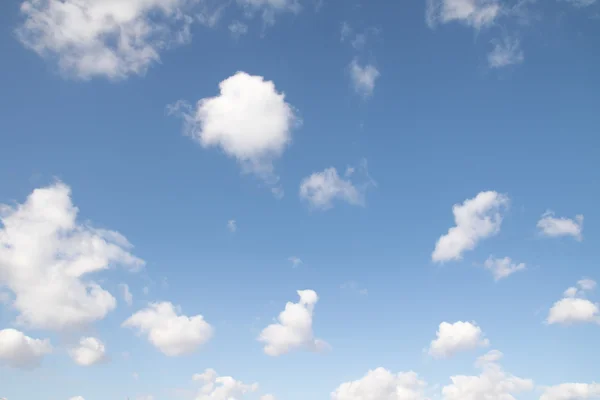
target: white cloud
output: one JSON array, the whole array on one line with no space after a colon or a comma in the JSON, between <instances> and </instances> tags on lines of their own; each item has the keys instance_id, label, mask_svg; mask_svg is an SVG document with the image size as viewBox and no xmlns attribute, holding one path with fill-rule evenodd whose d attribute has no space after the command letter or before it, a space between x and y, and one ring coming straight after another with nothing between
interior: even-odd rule
<instances>
[{"instance_id":1,"label":"white cloud","mask_svg":"<svg viewBox=\"0 0 600 400\"><path fill-rule=\"evenodd\" d=\"M491 25L502 12L501 4L499 0L427 0L426 11L426 21L430 28L434 28L438 23L459 22L476 29L480 29Z\"/></svg>"},{"instance_id":2,"label":"white cloud","mask_svg":"<svg viewBox=\"0 0 600 400\"><path fill-rule=\"evenodd\" d=\"M445 358L454 355L455 353L474 349L478 347L484 347L489 345L489 340L485 338L481 328L474 323L458 321L454 323L442 322L436 334L437 338L431 342L428 353L435 358Z\"/></svg>"},{"instance_id":3,"label":"white cloud","mask_svg":"<svg viewBox=\"0 0 600 400\"><path fill-rule=\"evenodd\" d=\"M175 308L172 303L166 302L159 303L151 303L148 308L139 311L126 320L122 325L124 327L137 328L140 334L146 334L150 343L152 344L167 356L178 356L191 353L195 351L212 337L213 333L213 328L204 320L203 316L199 315L189 317L184 315L180 315L180 310Z\"/></svg>"},{"instance_id":4,"label":"white cloud","mask_svg":"<svg viewBox=\"0 0 600 400\"><path fill-rule=\"evenodd\" d=\"M106 352L105 345L99 339L92 337L84 337L80 339L78 346L74 347L69 350L69 354L76 364L83 366L91 366L102 362L106 360Z\"/></svg>"},{"instance_id":5,"label":"white cloud","mask_svg":"<svg viewBox=\"0 0 600 400\"><path fill-rule=\"evenodd\" d=\"M229 231L233 233L237 231L237 224L236 220L232 219L227 222L227 226L229 230Z\"/></svg>"},{"instance_id":6,"label":"white cloud","mask_svg":"<svg viewBox=\"0 0 600 400\"><path fill-rule=\"evenodd\" d=\"M321 172L317 172L302 180L300 187L300 197L308 202L310 206L316 209L326 210L332 207L334 200L341 200L353 205L364 206L365 191L368 185L355 186L350 179L341 178L334 167L329 167Z\"/></svg>"},{"instance_id":7,"label":"white cloud","mask_svg":"<svg viewBox=\"0 0 600 400\"><path fill-rule=\"evenodd\" d=\"M329 347L327 343L320 339L315 339L313 333L313 313L314 307L318 300L317 292L311 290L297 290L300 299L298 303L287 302L285 309L278 315L278 323L272 324L263 329L257 340L265 344L264 351L267 355L274 356L278 356L299 348L305 348L314 351L322 351Z\"/></svg>"},{"instance_id":8,"label":"white cloud","mask_svg":"<svg viewBox=\"0 0 600 400\"><path fill-rule=\"evenodd\" d=\"M127 284L119 284L119 287L121 291L122 296L127 305L131 306L133 301L133 296L131 293Z\"/></svg>"},{"instance_id":9,"label":"white cloud","mask_svg":"<svg viewBox=\"0 0 600 400\"><path fill-rule=\"evenodd\" d=\"M76 397L72 397L68 400L86 400L81 396L74 396Z\"/></svg>"},{"instance_id":10,"label":"white cloud","mask_svg":"<svg viewBox=\"0 0 600 400\"><path fill-rule=\"evenodd\" d=\"M201 374L195 374L192 380L204 383L195 399L198 400L228 400L239 399L249 393L252 393L258 390L258 383L246 384L241 381L236 380L230 376L219 376L215 370L211 369L207 369Z\"/></svg>"},{"instance_id":11,"label":"white cloud","mask_svg":"<svg viewBox=\"0 0 600 400\"><path fill-rule=\"evenodd\" d=\"M538 221L537 226L541 233L546 236L551 237L571 236L580 241L583 239L582 233L583 227L583 222L584 218L583 215L578 215L573 219L571 219L562 217L557 219L552 211L548 211L543 214L540 220Z\"/></svg>"},{"instance_id":12,"label":"white cloud","mask_svg":"<svg viewBox=\"0 0 600 400\"><path fill-rule=\"evenodd\" d=\"M0 362L5 363L10 366L16 368L31 369L39 366L43 357L52 352L53 349L48 339L41 340L29 337L17 330L11 329L0 330Z\"/></svg>"},{"instance_id":13,"label":"white cloud","mask_svg":"<svg viewBox=\"0 0 600 400\"><path fill-rule=\"evenodd\" d=\"M475 400L490 399L515 400L514 394L533 390L534 385L532 380L520 378L505 372L497 362L503 355L497 351L492 351L485 356L478 359L476 366L482 369L481 375L475 376L471 376L459 375L450 377L452 384L443 387L442 392L443 400Z\"/></svg>"},{"instance_id":14,"label":"white cloud","mask_svg":"<svg viewBox=\"0 0 600 400\"><path fill-rule=\"evenodd\" d=\"M51 186L34 190L24 203L13 207L0 205L0 216L3 226L0 232L0 286L6 286L14 295L13 307L19 312L17 322L34 328L59 330L82 326L103 318L116 306L115 298L95 282L85 279L88 275L95 274L114 265L122 265L136 271L145 263L128 252L132 245L117 232L98 229L77 223L78 209L72 204L69 187L59 182Z\"/></svg>"},{"instance_id":15,"label":"white cloud","mask_svg":"<svg viewBox=\"0 0 600 400\"><path fill-rule=\"evenodd\" d=\"M370 371L365 376L358 380L342 383L331 395L331 400L427 400L424 391L426 384L415 372L403 372L395 374L381 367Z\"/></svg>"},{"instance_id":16,"label":"white cloud","mask_svg":"<svg viewBox=\"0 0 600 400\"><path fill-rule=\"evenodd\" d=\"M341 25L340 34L340 40L343 42L349 38L353 31L352 27L350 26L348 22L344 21Z\"/></svg>"},{"instance_id":17,"label":"white cloud","mask_svg":"<svg viewBox=\"0 0 600 400\"><path fill-rule=\"evenodd\" d=\"M554 303L549 312L546 322L549 324L559 324L568 325L578 323L589 323L593 322L600 323L600 305L584 298L586 292L594 289L597 283L590 279L583 279L577 282L579 287L571 287L566 290L562 299Z\"/></svg>"},{"instance_id":18,"label":"white cloud","mask_svg":"<svg viewBox=\"0 0 600 400\"><path fill-rule=\"evenodd\" d=\"M277 91L273 82L267 81L262 76L253 76L243 72L239 72L220 83L220 95L200 100L194 110L184 102L179 102L168 107L170 113L179 115L184 119L185 132L205 148L218 147L227 155L236 159L241 166L244 173L253 173L275 187L279 179L274 173L273 162L280 157L291 142L293 128L300 123L293 107L285 101L285 95Z\"/></svg>"},{"instance_id":19,"label":"white cloud","mask_svg":"<svg viewBox=\"0 0 600 400\"><path fill-rule=\"evenodd\" d=\"M301 9L300 0L237 0L237 3L246 8L246 11L251 14L256 11L262 11L263 20L268 24L273 24L276 13L287 12L298 13Z\"/></svg>"},{"instance_id":20,"label":"white cloud","mask_svg":"<svg viewBox=\"0 0 600 400\"><path fill-rule=\"evenodd\" d=\"M524 270L527 266L523 263L517 263L513 262L511 258L507 257L501 258L495 258L491 256L485 261L484 266L485 268L491 271L496 281L506 278L516 272Z\"/></svg>"},{"instance_id":21,"label":"white cloud","mask_svg":"<svg viewBox=\"0 0 600 400\"><path fill-rule=\"evenodd\" d=\"M488 55L488 65L492 68L499 68L522 63L524 60L524 54L522 50L518 39L506 37L501 41L495 42L493 50Z\"/></svg>"},{"instance_id":22,"label":"white cloud","mask_svg":"<svg viewBox=\"0 0 600 400\"><path fill-rule=\"evenodd\" d=\"M303 262L300 258L299 258L295 256L292 256L288 258L288 262L289 260L292 264L292 267L296 268L297 267L304 263Z\"/></svg>"},{"instance_id":23,"label":"white cloud","mask_svg":"<svg viewBox=\"0 0 600 400\"><path fill-rule=\"evenodd\" d=\"M98 76L114 79L121 79L131 75L143 75L150 65L160 61L160 52L175 44L184 43L190 40L190 25L194 19L186 13L200 0L139 0L117 1L95 0L26 0L21 5L21 11L26 21L15 31L22 44L43 57L57 60L60 69L67 75L82 79L87 79Z\"/></svg>"},{"instance_id":24,"label":"white cloud","mask_svg":"<svg viewBox=\"0 0 600 400\"><path fill-rule=\"evenodd\" d=\"M463 251L473 250L480 240L487 238L498 233L500 229L503 218L501 212L509 203L508 197L493 191L480 192L475 198L465 200L462 204L454 204L453 211L456 226L449 229L447 234L440 237L437 242L432 255L433 262L442 262L452 260L461 260Z\"/></svg>"},{"instance_id":25,"label":"white cloud","mask_svg":"<svg viewBox=\"0 0 600 400\"><path fill-rule=\"evenodd\" d=\"M372 95L375 87L376 81L380 76L380 72L373 64L369 64L361 66L355 58L349 65L350 76L352 84L356 92L365 97L368 97Z\"/></svg>"},{"instance_id":26,"label":"white cloud","mask_svg":"<svg viewBox=\"0 0 600 400\"><path fill-rule=\"evenodd\" d=\"M596 383L587 384L585 383L564 383L561 384L544 388L544 391L538 400L579 400L596 399L600 398L600 384Z\"/></svg>"},{"instance_id":27,"label":"white cloud","mask_svg":"<svg viewBox=\"0 0 600 400\"><path fill-rule=\"evenodd\" d=\"M233 36L237 38L241 36L246 34L248 31L248 25L236 20L231 23L228 27L229 30Z\"/></svg>"}]
</instances>

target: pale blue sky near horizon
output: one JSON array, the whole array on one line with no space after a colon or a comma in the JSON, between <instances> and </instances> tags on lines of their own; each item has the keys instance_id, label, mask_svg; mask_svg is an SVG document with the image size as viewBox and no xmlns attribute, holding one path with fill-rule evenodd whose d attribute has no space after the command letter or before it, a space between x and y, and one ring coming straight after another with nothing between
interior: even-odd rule
<instances>
[{"instance_id":1,"label":"pale blue sky near horizon","mask_svg":"<svg viewBox=\"0 0 600 400\"><path fill-rule=\"evenodd\" d=\"M479 374L474 360L493 348L503 352L502 368L516 376L534 380L537 389L515 396L524 400L540 398L538 386L599 381L598 324L549 325L544 322L553 303L581 278L599 279L597 253L600 238L600 111L600 3L578 8L566 1L530 2L528 23L509 18L479 31L456 21L430 28L425 21L426 1L397 2L325 0L317 11L308 0L300 12L276 14L274 25L265 27L259 15L247 20L233 4L214 27L192 24L192 42L160 52L161 62L151 64L146 73L114 81L100 76L85 81L62 75L54 58L43 58L23 46L14 33L24 20L16 0L0 4L0 129L0 204L23 203L33 190L60 181L70 186L80 221L122 233L133 245L132 253L148 263L139 274L112 269L93 276L118 299L118 307L84 332L105 342L109 361L88 368L75 365L61 345L80 335L16 326L17 311L0 306L0 329L15 328L34 338L50 338L55 350L33 371L0 366L0 396L12 400L67 400L77 395L89 400L153 395L155 400L190 397L200 387L190 379L207 368L261 387L249 400L271 392L278 400L326 399L341 383L362 378L369 370L382 366L394 372L415 370L430 385L449 385L451 376ZM193 103L219 94L219 83L241 70L271 80L303 121L292 133L292 142L274 165L286 195L277 200L259 177L242 173L236 160L215 148L203 148L183 134L182 121L167 113L167 106L181 99ZM215 329L214 337L193 354L169 358L120 323L152 301L171 301L186 315L202 315ZM439 237L455 224L451 207L490 189L511 198L498 234L480 241L458 261L432 263L431 254ZM313 323L314 334L332 346L322 354L299 350L276 357L265 355L257 336L303 288L318 293ZM366 189L364 207L337 201L327 210L312 209L298 194L303 178L332 166L342 172L366 159L374 184ZM490 347L461 352L448 359L434 360L425 352L442 322L476 321L490 341ZM535 224L548 209L567 219L584 214L583 239L542 237ZM519 38L524 57L521 63L492 69L486 60L494 41L508 34ZM352 86L347 65L355 58L380 70L371 96L360 96ZM527 268L497 282L481 265L491 255L525 263ZM343 21L356 31L377 28L360 51L339 37ZM235 18L248 23L248 33L234 39L226 27ZM123 303L119 283L127 283L133 295L133 306ZM231 233L226 222L236 220L237 230ZM294 267L288 258L299 257L303 263ZM594 303L600 300L598 292L588 295ZM355 289L341 286L355 281Z\"/></svg>"}]
</instances>

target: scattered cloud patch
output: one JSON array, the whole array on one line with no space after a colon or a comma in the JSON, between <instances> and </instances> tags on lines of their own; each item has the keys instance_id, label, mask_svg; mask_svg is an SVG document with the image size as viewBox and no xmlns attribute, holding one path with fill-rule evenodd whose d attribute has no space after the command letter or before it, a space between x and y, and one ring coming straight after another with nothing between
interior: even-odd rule
<instances>
[{"instance_id":1,"label":"scattered cloud patch","mask_svg":"<svg viewBox=\"0 0 600 400\"><path fill-rule=\"evenodd\" d=\"M565 217L556 218L553 211L548 211L542 215L541 219L537 222L537 226L541 234L548 237L555 237L570 236L579 241L584 240L582 236L584 215L576 215L574 219L564 218Z\"/></svg>"},{"instance_id":2,"label":"scattered cloud patch","mask_svg":"<svg viewBox=\"0 0 600 400\"><path fill-rule=\"evenodd\" d=\"M428 353L435 358L447 358L459 352L471 350L480 347L485 347L489 345L489 340L485 338L481 328L475 323L458 321L454 323L442 322L436 334L437 338L431 342Z\"/></svg>"},{"instance_id":3,"label":"scattered cloud patch","mask_svg":"<svg viewBox=\"0 0 600 400\"><path fill-rule=\"evenodd\" d=\"M79 79L89 79L95 77L105 77L111 79L122 79L132 75L143 75L151 65L160 61L160 53L173 45L185 43L191 39L190 28L193 18L189 15L190 9L199 0L135 0L124 2L100 0L26 0L21 3L20 11L25 20L16 30L17 37L25 47L48 59L56 60L61 71L67 76Z\"/></svg>"},{"instance_id":4,"label":"scattered cloud patch","mask_svg":"<svg viewBox=\"0 0 600 400\"><path fill-rule=\"evenodd\" d=\"M167 356L179 356L191 353L195 351L202 345L209 341L213 335L213 327L205 321L202 315L198 315L190 317L183 315L179 315L181 311L168 302L162 302L160 303L151 303L148 308L139 311L126 320L122 325L123 327L136 328L140 334L146 334L149 342Z\"/></svg>"},{"instance_id":5,"label":"scattered cloud patch","mask_svg":"<svg viewBox=\"0 0 600 400\"><path fill-rule=\"evenodd\" d=\"M503 218L502 211L509 205L509 200L507 196L498 193L494 191L481 192L474 198L465 200L462 204L454 204L453 211L456 226L449 229L447 233L439 238L432 254L432 260L435 262L441 262L461 259L463 252L474 249L480 240L487 238L498 233L500 229Z\"/></svg>"},{"instance_id":6,"label":"scattered cloud patch","mask_svg":"<svg viewBox=\"0 0 600 400\"><path fill-rule=\"evenodd\" d=\"M502 41L495 41L493 50L488 55L488 64L490 68L501 68L522 63L524 60L524 54L520 45L520 41L516 38L505 37Z\"/></svg>"},{"instance_id":7,"label":"scattered cloud patch","mask_svg":"<svg viewBox=\"0 0 600 400\"><path fill-rule=\"evenodd\" d=\"M303 264L303 261L299 258L295 256L292 256L288 258L288 261L290 261L292 265L293 268L295 268Z\"/></svg>"},{"instance_id":8,"label":"scattered cloud patch","mask_svg":"<svg viewBox=\"0 0 600 400\"><path fill-rule=\"evenodd\" d=\"M425 392L426 384L415 372L402 372L395 374L390 371L381 367L367 372L365 376L358 380L342 383L331 395L332 400L415 400L426 400Z\"/></svg>"},{"instance_id":9,"label":"scattered cloud patch","mask_svg":"<svg viewBox=\"0 0 600 400\"><path fill-rule=\"evenodd\" d=\"M119 288L120 288L123 299L125 301L127 305L131 306L133 302L133 296L131 293L127 284L119 284Z\"/></svg>"},{"instance_id":10,"label":"scattered cloud patch","mask_svg":"<svg viewBox=\"0 0 600 400\"><path fill-rule=\"evenodd\" d=\"M543 393L538 400L581 400L596 399L600 398L600 384L596 383L586 384L588 383L565 383L557 385L545 387Z\"/></svg>"},{"instance_id":11,"label":"scattered cloud patch","mask_svg":"<svg viewBox=\"0 0 600 400\"><path fill-rule=\"evenodd\" d=\"M492 25L501 14L502 10L501 2L498 0L427 0L426 5L426 22L430 28L434 28L439 24L443 24L451 22L459 22L478 30L485 27Z\"/></svg>"},{"instance_id":12,"label":"scattered cloud patch","mask_svg":"<svg viewBox=\"0 0 600 400\"><path fill-rule=\"evenodd\" d=\"M106 349L104 344L99 339L92 337L85 337L80 339L79 344L69 350L69 354L75 363L81 366L90 366L101 363L106 360Z\"/></svg>"},{"instance_id":13,"label":"scattered cloud patch","mask_svg":"<svg viewBox=\"0 0 600 400\"><path fill-rule=\"evenodd\" d=\"M181 101L168 107L169 113L178 115L184 119L184 131L204 148L217 147L230 157L235 158L242 168L243 173L253 173L274 188L280 179L274 172L274 161L280 158L292 139L292 130L301 123L292 105L285 101L285 94L278 92L273 81L266 81L263 77L250 75L244 72L239 72L220 83L220 94L215 97L205 98L199 101L195 109Z\"/></svg>"},{"instance_id":14,"label":"scattered cloud patch","mask_svg":"<svg viewBox=\"0 0 600 400\"><path fill-rule=\"evenodd\" d=\"M506 278L511 275L519 271L522 271L526 269L526 264L513 262L511 258L507 257L501 258L495 258L491 256L484 262L484 267L490 271L493 275L496 281Z\"/></svg>"},{"instance_id":15,"label":"scattered cloud patch","mask_svg":"<svg viewBox=\"0 0 600 400\"><path fill-rule=\"evenodd\" d=\"M239 399L243 397L248 393L252 393L258 390L258 383L247 384L237 380L230 376L219 376L215 370L211 369L206 369L202 374L193 374L192 380L203 384L195 400L222 400Z\"/></svg>"},{"instance_id":16,"label":"scattered cloud patch","mask_svg":"<svg viewBox=\"0 0 600 400\"><path fill-rule=\"evenodd\" d=\"M232 219L227 222L227 227L230 232L235 233L237 230L237 224L236 220Z\"/></svg>"},{"instance_id":17,"label":"scattered cloud patch","mask_svg":"<svg viewBox=\"0 0 600 400\"><path fill-rule=\"evenodd\" d=\"M238 38L248 33L248 25L237 20L234 20L228 27L229 30L233 37Z\"/></svg>"},{"instance_id":18,"label":"scattered cloud patch","mask_svg":"<svg viewBox=\"0 0 600 400\"><path fill-rule=\"evenodd\" d=\"M329 345L321 339L314 338L313 329L313 317L314 307L318 300L317 292L311 290L300 290L296 292L301 299L296 303L288 302L283 310L278 317L278 322L267 326L259 335L258 340L264 344L264 353L270 356L279 356L288 353L293 350L304 348L313 351L322 351L327 349Z\"/></svg>"},{"instance_id":19,"label":"scattered cloud patch","mask_svg":"<svg viewBox=\"0 0 600 400\"><path fill-rule=\"evenodd\" d=\"M355 58L350 64L349 67L351 82L355 91L362 96L366 98L372 96L375 88L376 81L381 75L378 69L373 64L360 65Z\"/></svg>"},{"instance_id":20,"label":"scattered cloud patch","mask_svg":"<svg viewBox=\"0 0 600 400\"><path fill-rule=\"evenodd\" d=\"M354 292L364 296L368 295L368 290L365 288L360 288L360 287L357 282L353 281L347 281L349 282L345 282L339 287L343 290Z\"/></svg>"},{"instance_id":21,"label":"scattered cloud patch","mask_svg":"<svg viewBox=\"0 0 600 400\"><path fill-rule=\"evenodd\" d=\"M571 287L566 290L562 299L554 303L549 312L546 322L549 324L555 324L570 325L580 323L600 323L600 307L598 303L595 303L585 298L586 292L593 290L596 286L596 282L590 279L583 279L578 282L578 287Z\"/></svg>"},{"instance_id":22,"label":"scattered cloud patch","mask_svg":"<svg viewBox=\"0 0 600 400\"><path fill-rule=\"evenodd\" d=\"M31 369L38 367L41 363L44 356L51 353L53 349L48 339L34 339L15 329L5 329L0 331L0 363L4 363L9 366L14 368Z\"/></svg>"},{"instance_id":23,"label":"scattered cloud patch","mask_svg":"<svg viewBox=\"0 0 600 400\"><path fill-rule=\"evenodd\" d=\"M77 224L78 209L72 204L70 187L60 182L50 186L33 190L24 203L13 207L5 205L0 207L0 217L3 227L0 231L0 284L9 289L14 295L13 307L18 311L17 323L40 329L60 330L80 327L103 318L116 307L116 299L98 284L86 277L118 264L135 271L144 266L144 261L130 254L131 245L126 238L117 232L94 228L87 224Z\"/></svg>"}]
</instances>

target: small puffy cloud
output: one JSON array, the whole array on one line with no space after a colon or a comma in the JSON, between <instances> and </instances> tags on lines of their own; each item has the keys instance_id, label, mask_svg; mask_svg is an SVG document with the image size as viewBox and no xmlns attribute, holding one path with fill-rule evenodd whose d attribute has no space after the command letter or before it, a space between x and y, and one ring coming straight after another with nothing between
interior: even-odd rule
<instances>
[{"instance_id":1,"label":"small puffy cloud","mask_svg":"<svg viewBox=\"0 0 600 400\"><path fill-rule=\"evenodd\" d=\"M85 337L80 339L79 344L69 350L69 354L76 364L83 366L91 366L102 362L106 360L106 351L105 346L99 339L92 337Z\"/></svg>"},{"instance_id":2,"label":"small puffy cloud","mask_svg":"<svg viewBox=\"0 0 600 400\"><path fill-rule=\"evenodd\" d=\"M204 148L217 147L227 155L236 159L241 166L244 173L253 173L272 186L276 186L279 179L274 172L274 161L280 157L291 142L293 128L300 123L293 107L285 101L285 94L278 92L273 81L266 81L263 77L250 75L244 72L239 72L219 83L220 93L217 97L204 98L198 102L195 109L181 101L168 107L168 112L181 116L184 120L185 132Z\"/></svg>"},{"instance_id":3,"label":"small puffy cloud","mask_svg":"<svg viewBox=\"0 0 600 400\"><path fill-rule=\"evenodd\" d=\"M116 299L98 284L86 277L119 264L135 271L144 265L144 261L130 254L131 245L126 238L117 232L94 228L87 224L77 224L78 209L72 204L70 187L60 182L50 186L34 190L23 204L15 206L0 206L0 217L3 227L0 231L0 286L4 286L14 294L13 308L18 312L17 322L34 328L60 330L79 327L104 318L116 305Z\"/></svg>"},{"instance_id":4,"label":"small puffy cloud","mask_svg":"<svg viewBox=\"0 0 600 400\"><path fill-rule=\"evenodd\" d=\"M360 167L360 171L367 177L367 181L360 184L355 184L350 178L355 172L354 168L349 167L346 174L346 178L342 178L334 167L327 168L321 172L314 173L302 180L299 193L301 199L307 201L310 206L315 209L326 210L332 207L335 200L339 200L344 201L352 205L364 206L365 202L365 193L369 186L375 185L368 173L366 161L363 161ZM348 173L349 169L353 172Z\"/></svg>"},{"instance_id":5,"label":"small puffy cloud","mask_svg":"<svg viewBox=\"0 0 600 400\"><path fill-rule=\"evenodd\" d=\"M237 231L237 224L236 220L232 219L227 222L227 227L229 231L233 233Z\"/></svg>"},{"instance_id":6,"label":"small puffy cloud","mask_svg":"<svg viewBox=\"0 0 600 400\"><path fill-rule=\"evenodd\" d=\"M455 375L450 378L452 383L442 388L442 396L443 400L469 400L492 399L515 400L514 395L532 390L534 386L533 380L520 378L506 372L502 368L497 362L503 354L495 350L478 359L476 365L477 367L482 369L481 374L476 376Z\"/></svg>"},{"instance_id":7,"label":"small puffy cloud","mask_svg":"<svg viewBox=\"0 0 600 400\"><path fill-rule=\"evenodd\" d=\"M443 24L451 22L459 22L476 29L480 29L492 25L501 14L502 9L500 0L427 0L426 9L426 21L429 27L433 28L439 23Z\"/></svg>"},{"instance_id":8,"label":"small puffy cloud","mask_svg":"<svg viewBox=\"0 0 600 400\"><path fill-rule=\"evenodd\" d=\"M563 383L555 386L545 387L543 393L538 400L581 400L596 399L600 398L600 384L596 383L586 384L588 383Z\"/></svg>"},{"instance_id":9,"label":"small puffy cloud","mask_svg":"<svg viewBox=\"0 0 600 400\"><path fill-rule=\"evenodd\" d=\"M584 218L583 215L577 215L574 219L564 218L565 217L557 218L552 211L548 211L543 214L540 220L538 221L537 226L541 234L548 237L552 237L571 236L580 241L583 239L582 233L583 229L583 222Z\"/></svg>"},{"instance_id":10,"label":"small puffy cloud","mask_svg":"<svg viewBox=\"0 0 600 400\"><path fill-rule=\"evenodd\" d=\"M303 261L299 258L295 256L292 256L288 258L288 261L290 261L292 265L292 267L296 268L297 267L303 264Z\"/></svg>"},{"instance_id":11,"label":"small puffy cloud","mask_svg":"<svg viewBox=\"0 0 600 400\"><path fill-rule=\"evenodd\" d=\"M462 204L454 204L453 211L456 226L449 229L447 233L439 238L432 254L432 260L435 262L442 262L452 260L461 260L463 252L474 249L480 240L487 238L498 233L500 229L503 218L502 213L503 209L509 205L509 198L494 191L481 192L474 198L465 200Z\"/></svg>"},{"instance_id":12,"label":"small puffy cloud","mask_svg":"<svg viewBox=\"0 0 600 400\"><path fill-rule=\"evenodd\" d=\"M519 263L513 262L511 258L507 257L501 258L495 258L491 256L484 262L484 267L490 271L491 271L496 281L506 278L516 272L524 270L527 266L523 263Z\"/></svg>"},{"instance_id":13,"label":"small puffy cloud","mask_svg":"<svg viewBox=\"0 0 600 400\"><path fill-rule=\"evenodd\" d=\"M53 349L48 339L34 339L15 329L5 329L0 331L0 363L4 363L14 368L31 369L39 366L44 356L51 353Z\"/></svg>"},{"instance_id":14,"label":"small puffy cloud","mask_svg":"<svg viewBox=\"0 0 600 400\"><path fill-rule=\"evenodd\" d=\"M233 36L237 38L241 36L246 34L248 31L248 25L236 20L231 23L228 27L229 30L232 35Z\"/></svg>"},{"instance_id":15,"label":"small puffy cloud","mask_svg":"<svg viewBox=\"0 0 600 400\"><path fill-rule=\"evenodd\" d=\"M201 382L202 386L195 400L223 400L240 399L249 393L252 393L259 389L257 383L247 384L237 380L230 376L219 376L215 370L211 369L206 369L203 373L194 375L192 379L197 382Z\"/></svg>"},{"instance_id":16,"label":"small puffy cloud","mask_svg":"<svg viewBox=\"0 0 600 400\"><path fill-rule=\"evenodd\" d=\"M119 287L121 291L122 296L127 305L131 306L133 302L133 296L131 293L127 284L119 284Z\"/></svg>"},{"instance_id":17,"label":"small puffy cloud","mask_svg":"<svg viewBox=\"0 0 600 400\"><path fill-rule=\"evenodd\" d=\"M395 374L381 367L370 371L359 380L342 383L331 395L331 400L427 400L424 391L426 387L426 383L417 376L416 372L402 372Z\"/></svg>"},{"instance_id":18,"label":"small puffy cloud","mask_svg":"<svg viewBox=\"0 0 600 400\"><path fill-rule=\"evenodd\" d=\"M272 324L263 329L258 338L260 342L264 343L264 352L270 356L277 356L288 353L293 350L301 348L305 348L314 351L322 351L329 347L327 343L320 339L314 338L313 329L313 315L314 307L318 300L317 292L311 290L297 290L300 299L298 303L288 302L285 307L278 317L278 323Z\"/></svg>"},{"instance_id":19,"label":"small puffy cloud","mask_svg":"<svg viewBox=\"0 0 600 400\"><path fill-rule=\"evenodd\" d=\"M351 82L356 92L364 97L370 97L373 93L375 87L376 81L381 75L378 69L373 64L360 65L355 58L350 64L349 67Z\"/></svg>"},{"instance_id":20,"label":"small puffy cloud","mask_svg":"<svg viewBox=\"0 0 600 400\"><path fill-rule=\"evenodd\" d=\"M549 312L546 322L549 324L558 324L569 325L577 323L591 323L593 322L600 323L600 307L598 303L594 303L584 297L587 291L593 290L596 286L596 282L590 279L583 279L577 282L579 287L571 287L566 290L562 299L554 303Z\"/></svg>"},{"instance_id":21,"label":"small puffy cloud","mask_svg":"<svg viewBox=\"0 0 600 400\"><path fill-rule=\"evenodd\" d=\"M140 0L118 1L94 0L26 0L21 3L20 11L25 20L16 31L17 37L25 47L48 59L56 60L61 71L66 75L81 79L88 79L94 77L106 77L112 79L121 79L133 75L143 75L149 66L160 61L160 53L167 48L190 40L190 25L194 19L188 15L191 7L199 2L198 0Z\"/></svg>"},{"instance_id":22,"label":"small puffy cloud","mask_svg":"<svg viewBox=\"0 0 600 400\"><path fill-rule=\"evenodd\" d=\"M442 322L436 334L437 338L431 342L428 352L432 356L436 358L446 358L451 356L458 352L470 350L480 347L484 347L489 345L489 340L485 338L481 329L476 323L458 321L454 323Z\"/></svg>"},{"instance_id":23,"label":"small puffy cloud","mask_svg":"<svg viewBox=\"0 0 600 400\"><path fill-rule=\"evenodd\" d=\"M518 39L506 37L501 41L495 41L493 50L488 55L488 64L490 68L501 68L522 63L524 60L524 54L522 50Z\"/></svg>"},{"instance_id":24,"label":"small puffy cloud","mask_svg":"<svg viewBox=\"0 0 600 400\"><path fill-rule=\"evenodd\" d=\"M122 325L123 327L136 328L140 334L147 335L149 342L167 356L178 356L191 353L195 351L212 337L213 333L213 327L205 321L202 315L198 315L190 317L183 315L178 315L180 310L175 308L171 302L162 302L160 303L151 303L148 308L139 311L126 320Z\"/></svg>"}]
</instances>

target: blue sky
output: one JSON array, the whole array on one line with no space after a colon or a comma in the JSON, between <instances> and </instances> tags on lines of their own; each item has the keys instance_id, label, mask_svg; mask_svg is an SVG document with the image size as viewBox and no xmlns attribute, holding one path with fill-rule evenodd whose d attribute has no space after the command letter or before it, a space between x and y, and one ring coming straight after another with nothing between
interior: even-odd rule
<instances>
[{"instance_id":1,"label":"blue sky","mask_svg":"<svg viewBox=\"0 0 600 400\"><path fill-rule=\"evenodd\" d=\"M598 137L600 1L439 0L403 2L321 0L240 0L225 3L207 0L18 0L0 4L0 89L2 146L0 172L0 398L64 400L134 399L259 400L329 399L334 400L578 400L600 398L597 337L600 322L597 247L600 238Z\"/></svg>"}]
</instances>

